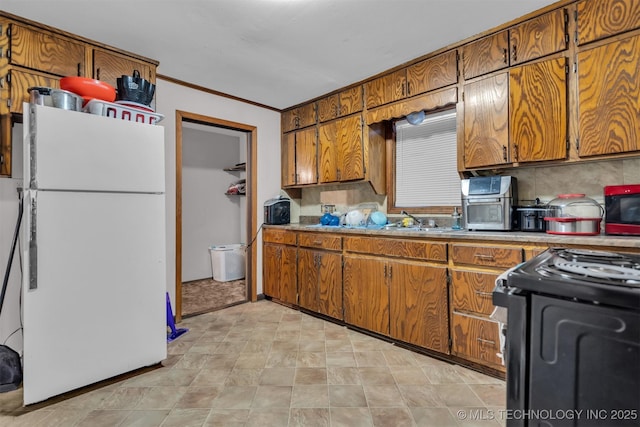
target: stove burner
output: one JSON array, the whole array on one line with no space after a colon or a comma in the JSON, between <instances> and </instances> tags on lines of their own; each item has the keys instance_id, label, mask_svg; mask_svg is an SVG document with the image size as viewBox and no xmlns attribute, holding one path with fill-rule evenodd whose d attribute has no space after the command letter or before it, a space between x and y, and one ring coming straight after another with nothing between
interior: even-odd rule
<instances>
[{"instance_id":1,"label":"stove burner","mask_svg":"<svg viewBox=\"0 0 640 427\"><path fill-rule=\"evenodd\" d=\"M579 275L597 278L620 280L629 285L636 284L640 285L640 271L635 269L617 265L608 265L586 262L565 262L557 260L554 263L555 267L562 271Z\"/></svg>"},{"instance_id":2,"label":"stove burner","mask_svg":"<svg viewBox=\"0 0 640 427\"><path fill-rule=\"evenodd\" d=\"M553 248L548 252L552 255L535 269L539 274L550 278L555 277L565 280L570 280L578 282L589 282L636 288L640 288L640 258L636 255L579 249L571 249Z\"/></svg>"}]
</instances>

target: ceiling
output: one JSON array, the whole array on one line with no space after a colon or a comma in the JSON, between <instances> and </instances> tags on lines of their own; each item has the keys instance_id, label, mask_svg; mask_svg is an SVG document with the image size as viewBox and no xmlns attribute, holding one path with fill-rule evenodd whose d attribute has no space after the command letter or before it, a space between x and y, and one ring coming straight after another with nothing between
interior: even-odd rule
<instances>
[{"instance_id":1,"label":"ceiling","mask_svg":"<svg viewBox=\"0 0 640 427\"><path fill-rule=\"evenodd\" d=\"M418 57L485 31L553 3L551 0L200 0L3 0L1 10L159 61L159 74L278 109L284 109L364 79Z\"/></svg>"}]
</instances>

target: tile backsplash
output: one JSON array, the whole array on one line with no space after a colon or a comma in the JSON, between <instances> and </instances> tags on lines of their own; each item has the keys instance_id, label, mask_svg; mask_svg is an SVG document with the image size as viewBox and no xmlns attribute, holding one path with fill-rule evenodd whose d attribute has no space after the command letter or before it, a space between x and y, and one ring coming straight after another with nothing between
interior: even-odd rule
<instances>
[{"instance_id":1,"label":"tile backsplash","mask_svg":"<svg viewBox=\"0 0 640 427\"><path fill-rule=\"evenodd\" d=\"M555 198L558 194L571 193L582 193L603 204L603 187L607 185L626 184L640 184L640 156L626 159L588 162L553 166L523 167L504 170L505 175L510 174L518 179L519 202L533 200L537 197L545 203ZM303 188L301 199L292 200L292 222L299 222L301 217L319 217L322 213L321 205L326 204L335 205L337 211L344 213L349 209L365 203L377 205L378 211L387 212L387 196L376 194L368 183L350 183L331 186L323 186Z\"/></svg>"}]
</instances>

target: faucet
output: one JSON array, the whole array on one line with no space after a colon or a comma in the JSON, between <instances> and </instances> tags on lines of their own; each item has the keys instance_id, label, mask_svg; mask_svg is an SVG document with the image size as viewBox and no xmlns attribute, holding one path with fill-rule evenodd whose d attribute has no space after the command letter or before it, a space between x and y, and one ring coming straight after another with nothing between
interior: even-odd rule
<instances>
[{"instance_id":1,"label":"faucet","mask_svg":"<svg viewBox=\"0 0 640 427\"><path fill-rule=\"evenodd\" d=\"M423 223L422 219L419 219L405 211L406 210L401 210L400 214L408 217L413 219L417 224L418 227L421 228Z\"/></svg>"}]
</instances>

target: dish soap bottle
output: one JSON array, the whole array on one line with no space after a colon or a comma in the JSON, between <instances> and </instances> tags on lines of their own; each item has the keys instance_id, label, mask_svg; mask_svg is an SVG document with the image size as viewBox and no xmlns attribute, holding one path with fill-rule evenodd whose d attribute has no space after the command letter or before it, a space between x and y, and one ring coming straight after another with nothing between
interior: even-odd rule
<instances>
[{"instance_id":1,"label":"dish soap bottle","mask_svg":"<svg viewBox=\"0 0 640 427\"><path fill-rule=\"evenodd\" d=\"M462 228L461 223L461 215L458 211L457 205L455 208L454 206L454 211L452 214L452 229L458 230Z\"/></svg>"}]
</instances>

